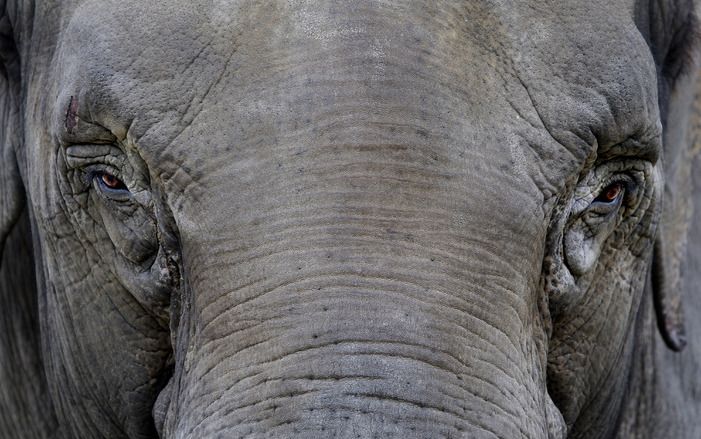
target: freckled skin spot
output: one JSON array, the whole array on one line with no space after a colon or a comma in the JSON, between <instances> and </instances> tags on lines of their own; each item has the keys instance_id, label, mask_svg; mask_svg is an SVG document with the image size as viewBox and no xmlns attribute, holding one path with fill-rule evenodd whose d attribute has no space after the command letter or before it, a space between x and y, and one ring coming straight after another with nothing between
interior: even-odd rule
<instances>
[{"instance_id":1,"label":"freckled skin spot","mask_svg":"<svg viewBox=\"0 0 701 439\"><path fill-rule=\"evenodd\" d=\"M78 100L73 96L71 96L66 115L65 122L65 126L69 134L72 134L75 127L76 127L78 120L78 113L77 115L78 107Z\"/></svg>"}]
</instances>

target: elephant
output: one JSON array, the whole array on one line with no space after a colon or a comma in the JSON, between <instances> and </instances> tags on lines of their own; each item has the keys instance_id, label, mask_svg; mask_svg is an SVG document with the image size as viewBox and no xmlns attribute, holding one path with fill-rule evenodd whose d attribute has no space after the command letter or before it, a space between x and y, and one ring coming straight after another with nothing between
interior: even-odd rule
<instances>
[{"instance_id":1,"label":"elephant","mask_svg":"<svg viewBox=\"0 0 701 439\"><path fill-rule=\"evenodd\" d=\"M0 437L21 438L701 438L701 200L701 84L695 55L699 31L692 0L270 0L0 0L0 250Z\"/></svg>"}]
</instances>

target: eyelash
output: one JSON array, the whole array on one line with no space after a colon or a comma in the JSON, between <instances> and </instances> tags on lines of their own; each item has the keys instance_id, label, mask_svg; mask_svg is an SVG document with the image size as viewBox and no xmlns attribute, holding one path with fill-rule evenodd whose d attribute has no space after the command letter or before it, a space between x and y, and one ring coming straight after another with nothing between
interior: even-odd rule
<instances>
[{"instance_id":1,"label":"eyelash","mask_svg":"<svg viewBox=\"0 0 701 439\"><path fill-rule=\"evenodd\" d=\"M615 180L608 184L602 189L592 203L599 203L611 205L617 202L623 198L628 190L628 182L623 180Z\"/></svg>"},{"instance_id":2,"label":"eyelash","mask_svg":"<svg viewBox=\"0 0 701 439\"><path fill-rule=\"evenodd\" d=\"M101 193L105 197L119 201L126 199L131 196L131 193L126 185L116 174L103 166L97 166L92 169L87 169L85 173L85 177L86 184L93 187ZM122 187L118 188L111 188L104 182L103 177L105 176L110 176L116 179Z\"/></svg>"},{"instance_id":3,"label":"eyelash","mask_svg":"<svg viewBox=\"0 0 701 439\"><path fill-rule=\"evenodd\" d=\"M102 171L99 171L94 174L93 179L97 179L98 183L107 190L112 191L128 191L128 189L122 180L110 173ZM106 180L110 180L114 183L111 184Z\"/></svg>"},{"instance_id":4,"label":"eyelash","mask_svg":"<svg viewBox=\"0 0 701 439\"><path fill-rule=\"evenodd\" d=\"M617 212L623 211L634 202L636 198L637 186L637 179L633 176L626 174L614 174L608 178L590 202L586 210L592 218L607 217ZM612 199L605 196L612 190L616 191L615 198Z\"/></svg>"}]
</instances>

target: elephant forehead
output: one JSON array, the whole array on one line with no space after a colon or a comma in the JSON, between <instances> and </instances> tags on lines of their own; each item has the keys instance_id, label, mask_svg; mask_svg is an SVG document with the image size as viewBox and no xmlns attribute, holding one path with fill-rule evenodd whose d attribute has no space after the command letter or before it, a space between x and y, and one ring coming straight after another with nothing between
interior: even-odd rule
<instances>
[{"instance_id":1,"label":"elephant forehead","mask_svg":"<svg viewBox=\"0 0 701 439\"><path fill-rule=\"evenodd\" d=\"M303 145L395 145L417 150L414 160L423 153L450 156L467 150L469 157L491 157L496 166L513 166L513 178L535 183L540 191L553 193L590 153L599 138L612 144L657 123L654 66L631 20L629 9L613 2L601 2L600 8L584 8L571 1L548 5L537 2L425 2L335 1L239 2L218 0L205 2L85 2L78 8L64 33L64 75L79 77L96 119L115 114L127 123L148 162L177 168L166 170L166 175L181 169L200 169L202 175L215 176L203 170L208 158L252 169L273 151L282 162ZM550 161L540 166L527 164L537 158ZM451 167L468 167L458 159Z\"/></svg>"}]
</instances>

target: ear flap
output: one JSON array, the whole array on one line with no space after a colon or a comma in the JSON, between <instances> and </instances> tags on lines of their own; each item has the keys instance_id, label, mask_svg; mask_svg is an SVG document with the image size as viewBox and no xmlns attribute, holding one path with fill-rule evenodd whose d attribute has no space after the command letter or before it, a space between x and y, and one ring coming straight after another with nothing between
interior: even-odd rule
<instances>
[{"instance_id":1,"label":"ear flap","mask_svg":"<svg viewBox=\"0 0 701 439\"><path fill-rule=\"evenodd\" d=\"M20 60L13 33L14 29L8 17L8 4L0 0L0 437L29 438L63 437L55 417L41 358L39 322L39 307L32 247L30 216L25 206L26 197L19 164L23 155L22 117L20 111Z\"/></svg>"},{"instance_id":2,"label":"ear flap","mask_svg":"<svg viewBox=\"0 0 701 439\"><path fill-rule=\"evenodd\" d=\"M694 158L701 148L701 74L696 73L680 79L671 92L666 116L663 159L664 187L662 197L662 211L655 244L652 268L652 282L654 302L659 329L667 346L674 351L680 351L687 345L684 323L682 301L682 263L687 254L688 230L693 208L701 209L701 194L691 192L693 172L701 172Z\"/></svg>"},{"instance_id":3,"label":"ear flap","mask_svg":"<svg viewBox=\"0 0 701 439\"><path fill-rule=\"evenodd\" d=\"M12 28L7 16L3 16L0 20L0 262L6 238L18 219L23 208L24 193L17 162L16 153L20 142L18 132L21 126L19 119L19 58L12 34Z\"/></svg>"},{"instance_id":4,"label":"ear flap","mask_svg":"<svg viewBox=\"0 0 701 439\"><path fill-rule=\"evenodd\" d=\"M7 145L7 142L0 145L0 255L0 263L2 260L3 250L6 239L17 221L23 209L24 202L24 193L12 148ZM5 118L1 116L5 109L0 109L0 125Z\"/></svg>"}]
</instances>

